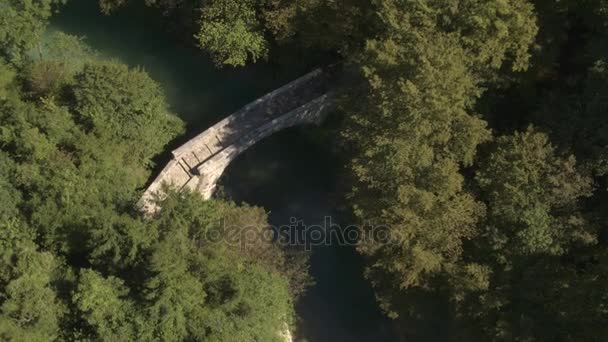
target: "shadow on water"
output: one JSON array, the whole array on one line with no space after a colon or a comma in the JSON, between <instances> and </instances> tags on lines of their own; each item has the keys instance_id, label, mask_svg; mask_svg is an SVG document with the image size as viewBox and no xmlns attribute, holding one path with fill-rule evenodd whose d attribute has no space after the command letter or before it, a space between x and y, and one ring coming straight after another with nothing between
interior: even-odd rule
<instances>
[{"instance_id":1,"label":"shadow on water","mask_svg":"<svg viewBox=\"0 0 608 342\"><path fill-rule=\"evenodd\" d=\"M187 134L178 143L198 133L247 103L305 73L303 69L278 70L276 66L261 64L246 68L217 70L200 51L180 44L164 30L162 22L156 12L138 3L110 16L101 15L95 0L72 1L52 21L51 29L86 37L86 42L104 56L118 59L131 66L141 66L163 86L172 109L187 123ZM295 217L310 225L322 222L325 216L334 214L329 198L335 183L335 163L326 149L314 144L304 132L309 128L296 128L280 132L261 142L242 155L228 168L222 184L233 199L264 207L271 212L271 223L278 226L288 224L291 217ZM352 247L320 246L313 249L311 259L311 272L317 284L298 302L297 311L299 317L297 341L390 341L394 339L390 331L391 324L379 311L368 283L363 279L361 260Z\"/></svg>"},{"instance_id":2,"label":"shadow on water","mask_svg":"<svg viewBox=\"0 0 608 342\"><path fill-rule=\"evenodd\" d=\"M337 174L335 162L327 149L312 143L305 131L312 128L303 127L289 129L278 133L257 144L234 161L226 171L222 185L226 194L234 200L257 204L271 210L270 221L273 226L288 225L294 217L306 225L317 225L323 223L326 216L332 217L332 223L342 223L336 216L329 198L334 189ZM297 306L297 312L300 318L296 341L394 341L390 322L379 311L369 284L363 279L361 258L352 247L333 245L312 247L311 272L317 283L300 300Z\"/></svg>"}]
</instances>

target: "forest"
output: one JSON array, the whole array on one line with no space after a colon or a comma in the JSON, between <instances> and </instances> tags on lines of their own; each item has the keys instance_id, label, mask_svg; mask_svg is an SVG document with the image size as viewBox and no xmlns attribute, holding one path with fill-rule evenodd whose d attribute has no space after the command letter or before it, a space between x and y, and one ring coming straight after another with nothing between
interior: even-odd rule
<instances>
[{"instance_id":1,"label":"forest","mask_svg":"<svg viewBox=\"0 0 608 342\"><path fill-rule=\"evenodd\" d=\"M337 106L331 125L323 126L341 169L335 197L344 214L363 228L381 224L389 228L387 239L358 241L356 249L365 262L364 276L373 289L378 306L396 328L401 341L427 341L429 331L448 328L451 340L510 341L604 341L608 335L608 122L608 0L99 0L99 12L110 16L139 1L159 12L167 30L179 41L196 49L222 70L260 63L308 63L338 69ZM69 0L0 0L0 341L96 340L109 341L284 341L281 331L294 328L297 317L293 307L312 282L305 255L266 239L240 248L209 237L223 224L270 229L266 209L219 196L206 202L196 193L170 193L154 216L143 215L136 204L168 146L185 133L186 125L168 105L164 88L145 71L99 54L81 37L46 30L49 21Z\"/></svg>"}]
</instances>

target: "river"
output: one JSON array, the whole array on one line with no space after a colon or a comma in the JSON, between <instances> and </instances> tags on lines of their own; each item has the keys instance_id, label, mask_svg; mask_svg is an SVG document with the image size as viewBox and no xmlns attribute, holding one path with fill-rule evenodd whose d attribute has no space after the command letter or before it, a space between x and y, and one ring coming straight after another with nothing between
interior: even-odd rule
<instances>
[{"instance_id":1,"label":"river","mask_svg":"<svg viewBox=\"0 0 608 342\"><path fill-rule=\"evenodd\" d=\"M50 29L85 37L87 43L105 57L118 59L129 65L142 67L163 86L173 111L187 123L187 134L182 139L195 135L230 113L271 90L305 73L310 66L283 66L260 63L246 68L217 70L201 51L181 44L165 30L157 12L137 3L110 16L101 15L94 0L72 1L53 18ZM292 217L301 220L307 225L322 223L325 217L335 215L335 204L330 198L335 189L337 165L330 149L315 138L315 132L322 132L322 128L295 128L280 132L257 144L237 159L228 169L221 186L232 199L263 207L270 212L270 224L277 226L289 224ZM311 252L311 273L316 283L297 303L296 310L298 317L295 341L394 341L390 322L379 311L369 285L362 276L362 260L351 246L315 246Z\"/></svg>"}]
</instances>

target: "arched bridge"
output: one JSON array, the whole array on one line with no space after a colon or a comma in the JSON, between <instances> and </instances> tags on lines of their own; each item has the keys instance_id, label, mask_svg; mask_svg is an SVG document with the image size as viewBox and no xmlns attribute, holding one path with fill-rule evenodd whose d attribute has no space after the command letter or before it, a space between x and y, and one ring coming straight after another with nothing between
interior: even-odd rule
<instances>
[{"instance_id":1,"label":"arched bridge","mask_svg":"<svg viewBox=\"0 0 608 342\"><path fill-rule=\"evenodd\" d=\"M172 152L172 158L143 194L140 204L144 211L151 214L158 210L157 201L163 199L165 186L176 188L179 192L185 189L197 191L206 199L212 196L217 183L227 166L241 153L262 139L282 129L305 124L319 124L332 106L332 97L328 90L329 76L319 68L269 93L244 107L193 138Z\"/></svg>"}]
</instances>

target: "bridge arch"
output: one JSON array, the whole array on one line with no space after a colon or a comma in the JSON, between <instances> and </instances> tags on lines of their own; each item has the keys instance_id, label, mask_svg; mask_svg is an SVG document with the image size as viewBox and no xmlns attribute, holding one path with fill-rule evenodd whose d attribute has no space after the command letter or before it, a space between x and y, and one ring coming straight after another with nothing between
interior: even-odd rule
<instances>
[{"instance_id":1,"label":"bridge arch","mask_svg":"<svg viewBox=\"0 0 608 342\"><path fill-rule=\"evenodd\" d=\"M317 69L254 101L203 132L176 149L172 151L172 158L145 191L140 201L140 205L143 211L152 214L158 210L157 201L163 199L165 186L174 188L180 191L187 189L199 192L206 199L211 197L221 176L230 163L251 146L278 131L294 126L321 123L325 116L333 106L333 96L327 89L329 78L321 69Z\"/></svg>"}]
</instances>

